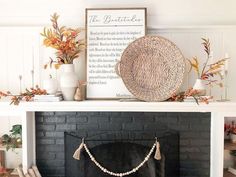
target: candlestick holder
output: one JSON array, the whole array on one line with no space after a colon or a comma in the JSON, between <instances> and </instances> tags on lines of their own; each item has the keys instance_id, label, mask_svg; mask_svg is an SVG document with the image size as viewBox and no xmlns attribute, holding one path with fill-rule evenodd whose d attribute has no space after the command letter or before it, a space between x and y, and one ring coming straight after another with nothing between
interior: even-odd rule
<instances>
[{"instance_id":1,"label":"candlestick holder","mask_svg":"<svg viewBox=\"0 0 236 177\"><path fill-rule=\"evenodd\" d=\"M222 100L226 101L230 101L230 99L228 97L228 70L225 70L224 73L225 73L224 82L224 99Z\"/></svg>"},{"instance_id":2,"label":"candlestick holder","mask_svg":"<svg viewBox=\"0 0 236 177\"><path fill-rule=\"evenodd\" d=\"M22 75L19 75L18 79L19 77L19 90L21 94L22 92Z\"/></svg>"},{"instance_id":3,"label":"candlestick holder","mask_svg":"<svg viewBox=\"0 0 236 177\"><path fill-rule=\"evenodd\" d=\"M221 88L221 96L220 100L218 100L216 101L223 102L230 101L230 99L228 97L228 70L225 70L224 68L223 73L223 77L221 79L222 83L223 81L223 86Z\"/></svg>"},{"instance_id":4,"label":"candlestick holder","mask_svg":"<svg viewBox=\"0 0 236 177\"><path fill-rule=\"evenodd\" d=\"M34 87L34 70L32 68L31 73L31 85L33 89Z\"/></svg>"}]
</instances>

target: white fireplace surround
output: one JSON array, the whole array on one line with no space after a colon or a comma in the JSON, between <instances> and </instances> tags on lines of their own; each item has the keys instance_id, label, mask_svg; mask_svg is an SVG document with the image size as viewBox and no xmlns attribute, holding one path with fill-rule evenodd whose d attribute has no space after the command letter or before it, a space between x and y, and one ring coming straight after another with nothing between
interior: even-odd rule
<instances>
[{"instance_id":1,"label":"white fireplace surround","mask_svg":"<svg viewBox=\"0 0 236 177\"><path fill-rule=\"evenodd\" d=\"M20 116L22 120L22 129L23 143L22 147L23 155L23 159L22 164L25 171L29 167L36 162L36 156L35 149L36 151L35 124L35 112L39 111L48 112L54 112L58 111L69 112L99 112L97 111L106 112L211 112L211 150L210 159L211 163L210 168L210 177L223 177L223 163L224 141L224 117L236 117L236 102L213 102L209 104L203 104L197 105L196 103L162 102L130 102L108 101L84 101L82 102L66 102L48 103L42 102L38 103L34 102L24 102L17 106L10 106L8 102L0 102L0 117L5 115L10 116Z\"/></svg>"}]
</instances>

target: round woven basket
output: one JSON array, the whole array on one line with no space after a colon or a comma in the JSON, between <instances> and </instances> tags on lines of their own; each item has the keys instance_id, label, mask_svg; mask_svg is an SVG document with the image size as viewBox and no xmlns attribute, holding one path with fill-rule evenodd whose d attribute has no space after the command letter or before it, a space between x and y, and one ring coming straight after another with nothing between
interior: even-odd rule
<instances>
[{"instance_id":1,"label":"round woven basket","mask_svg":"<svg viewBox=\"0 0 236 177\"><path fill-rule=\"evenodd\" d=\"M183 55L179 48L172 42L165 38L158 36L145 36L136 40L129 45L123 52L119 66L120 75L125 85L130 92L137 98L141 100L148 101L163 101L171 97L178 90L181 85L183 81L185 69L185 60Z\"/></svg>"}]
</instances>

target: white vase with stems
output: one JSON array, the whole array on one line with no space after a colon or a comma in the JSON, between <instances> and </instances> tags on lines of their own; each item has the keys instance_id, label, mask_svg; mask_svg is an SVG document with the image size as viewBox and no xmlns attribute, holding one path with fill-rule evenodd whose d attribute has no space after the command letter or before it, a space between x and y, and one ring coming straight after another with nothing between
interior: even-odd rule
<instances>
[{"instance_id":1,"label":"white vase with stems","mask_svg":"<svg viewBox=\"0 0 236 177\"><path fill-rule=\"evenodd\" d=\"M60 79L60 85L64 100L67 101L73 101L74 99L75 92L78 85L78 78L74 70L74 64L64 64L60 67L62 67L62 73Z\"/></svg>"},{"instance_id":2,"label":"white vase with stems","mask_svg":"<svg viewBox=\"0 0 236 177\"><path fill-rule=\"evenodd\" d=\"M193 89L198 91L198 95L201 96L207 95L206 94L206 86L204 82L204 80L200 79L196 79L195 83L193 87Z\"/></svg>"}]
</instances>

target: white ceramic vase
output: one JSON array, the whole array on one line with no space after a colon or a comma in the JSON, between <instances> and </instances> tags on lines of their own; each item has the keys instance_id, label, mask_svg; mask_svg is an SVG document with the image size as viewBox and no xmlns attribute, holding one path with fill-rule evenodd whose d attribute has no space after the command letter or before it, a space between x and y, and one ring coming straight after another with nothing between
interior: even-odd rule
<instances>
[{"instance_id":1,"label":"white ceramic vase","mask_svg":"<svg viewBox=\"0 0 236 177\"><path fill-rule=\"evenodd\" d=\"M76 74L74 70L74 65L72 64L63 64L62 67L62 71L63 69L60 79L60 85L64 100L66 101L70 101L74 100L74 97L76 89L78 85L78 79Z\"/></svg>"},{"instance_id":2,"label":"white ceramic vase","mask_svg":"<svg viewBox=\"0 0 236 177\"><path fill-rule=\"evenodd\" d=\"M199 94L198 95L202 96L206 95L206 87L204 83L204 80L200 79L196 79L196 81L193 87L193 89L198 90Z\"/></svg>"},{"instance_id":3,"label":"white ceramic vase","mask_svg":"<svg viewBox=\"0 0 236 177\"><path fill-rule=\"evenodd\" d=\"M53 78L50 76L50 77L44 80L43 83L43 87L47 92L49 94L55 94L57 92L58 86L57 80Z\"/></svg>"}]
</instances>

